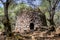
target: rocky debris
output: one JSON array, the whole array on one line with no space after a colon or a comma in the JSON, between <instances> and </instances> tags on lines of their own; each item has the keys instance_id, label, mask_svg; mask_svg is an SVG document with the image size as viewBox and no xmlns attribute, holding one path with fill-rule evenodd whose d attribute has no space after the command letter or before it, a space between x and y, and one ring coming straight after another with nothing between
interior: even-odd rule
<instances>
[{"instance_id":1,"label":"rocky debris","mask_svg":"<svg viewBox=\"0 0 60 40\"><path fill-rule=\"evenodd\" d=\"M60 39L60 27L56 28L55 30L57 31L51 31L51 32L49 32L50 31L50 27L49 28L48 27L47 28L46 27L44 27L45 30L43 31L38 30L36 31L35 29L34 31L30 31L28 30L28 32L25 31L25 33L13 32L13 36L12 37L7 37L3 35L0 35L1 37L0 37L0 40L3 40L6 39L6 40L59 40ZM49 34L49 33L51 33ZM45 28L46 28L46 29ZM49 33L48 32L49 32Z\"/></svg>"},{"instance_id":2,"label":"rocky debris","mask_svg":"<svg viewBox=\"0 0 60 40\"><path fill-rule=\"evenodd\" d=\"M6 36L2 35L0 35L0 40L5 40L6 38Z\"/></svg>"},{"instance_id":3,"label":"rocky debris","mask_svg":"<svg viewBox=\"0 0 60 40\"><path fill-rule=\"evenodd\" d=\"M51 35L46 34L47 31L42 31L44 32L38 31L34 31L36 32L31 32L27 34L14 33L12 34L15 34L11 37L7 37L3 36L0 37L0 40L5 40L3 39L10 40L59 40L60 38L60 34L55 34L54 36L52 32Z\"/></svg>"}]
</instances>

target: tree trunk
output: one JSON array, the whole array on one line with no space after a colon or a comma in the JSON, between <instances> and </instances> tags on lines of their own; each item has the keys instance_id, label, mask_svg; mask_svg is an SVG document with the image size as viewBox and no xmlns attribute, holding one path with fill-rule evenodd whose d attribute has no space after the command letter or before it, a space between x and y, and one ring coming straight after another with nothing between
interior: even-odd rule
<instances>
[{"instance_id":1,"label":"tree trunk","mask_svg":"<svg viewBox=\"0 0 60 40\"><path fill-rule=\"evenodd\" d=\"M56 8L52 9L53 10L49 12L50 16L50 21L49 19L50 25L54 25L53 26L55 25L54 20L55 9Z\"/></svg>"},{"instance_id":2,"label":"tree trunk","mask_svg":"<svg viewBox=\"0 0 60 40\"><path fill-rule=\"evenodd\" d=\"M55 25L54 20L53 21L54 17L51 18L50 16L50 25Z\"/></svg>"},{"instance_id":3,"label":"tree trunk","mask_svg":"<svg viewBox=\"0 0 60 40\"><path fill-rule=\"evenodd\" d=\"M6 21L4 23L5 29L4 27L5 31L5 32L8 36L11 31L11 27L8 14L8 6L7 2L4 6L4 10L5 18Z\"/></svg>"}]
</instances>

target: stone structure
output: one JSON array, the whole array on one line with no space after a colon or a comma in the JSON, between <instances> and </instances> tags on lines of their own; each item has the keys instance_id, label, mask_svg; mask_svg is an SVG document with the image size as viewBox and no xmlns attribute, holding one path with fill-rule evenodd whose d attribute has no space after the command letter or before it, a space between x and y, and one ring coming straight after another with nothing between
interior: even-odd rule
<instances>
[{"instance_id":1,"label":"stone structure","mask_svg":"<svg viewBox=\"0 0 60 40\"><path fill-rule=\"evenodd\" d=\"M22 33L25 31L34 30L37 28L41 27L42 23L41 21L42 21L40 16L41 14L40 13L31 11L27 12L23 11L20 15L17 16L16 25L15 30Z\"/></svg>"}]
</instances>

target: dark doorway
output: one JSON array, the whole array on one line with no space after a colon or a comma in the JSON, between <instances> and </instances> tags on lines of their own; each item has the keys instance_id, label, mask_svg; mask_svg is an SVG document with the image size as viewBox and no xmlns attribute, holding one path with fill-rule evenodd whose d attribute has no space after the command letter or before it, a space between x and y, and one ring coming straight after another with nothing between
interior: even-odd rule
<instances>
[{"instance_id":1,"label":"dark doorway","mask_svg":"<svg viewBox=\"0 0 60 40\"><path fill-rule=\"evenodd\" d=\"M30 29L33 30L34 30L34 23L30 23Z\"/></svg>"}]
</instances>

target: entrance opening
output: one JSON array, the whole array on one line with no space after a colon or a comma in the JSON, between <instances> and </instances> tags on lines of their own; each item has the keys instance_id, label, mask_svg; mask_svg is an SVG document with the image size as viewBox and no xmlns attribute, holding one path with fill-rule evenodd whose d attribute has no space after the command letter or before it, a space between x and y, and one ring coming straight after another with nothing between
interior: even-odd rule
<instances>
[{"instance_id":1,"label":"entrance opening","mask_svg":"<svg viewBox=\"0 0 60 40\"><path fill-rule=\"evenodd\" d=\"M30 23L30 29L33 30L34 30L34 23Z\"/></svg>"}]
</instances>

